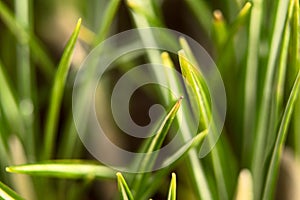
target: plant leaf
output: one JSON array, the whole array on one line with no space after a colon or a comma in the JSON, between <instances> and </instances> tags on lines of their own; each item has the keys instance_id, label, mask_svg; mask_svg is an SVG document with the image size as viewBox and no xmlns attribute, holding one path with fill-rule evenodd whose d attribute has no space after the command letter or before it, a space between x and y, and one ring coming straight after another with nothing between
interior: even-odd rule
<instances>
[{"instance_id":1,"label":"plant leaf","mask_svg":"<svg viewBox=\"0 0 300 200\"><path fill-rule=\"evenodd\" d=\"M111 26L112 22L120 4L121 0L110 0L112 1L108 1L108 5L106 9L105 8L105 12L103 15L102 23L98 32L97 33L93 42L94 47L95 46L104 40L109 31L109 29Z\"/></svg>"},{"instance_id":2,"label":"plant leaf","mask_svg":"<svg viewBox=\"0 0 300 200\"><path fill-rule=\"evenodd\" d=\"M198 134L183 146L176 152L163 162L162 165L164 169L159 171L159 172L152 175L150 180L149 182L148 180L146 185L150 184L149 185L143 192L141 199L146 199L151 194L159 188L163 178L168 174L170 170L174 169L181 160L185 158L192 149L196 147L200 147L203 141L207 135L207 130L205 130Z\"/></svg>"},{"instance_id":3,"label":"plant leaf","mask_svg":"<svg viewBox=\"0 0 300 200\"><path fill-rule=\"evenodd\" d=\"M248 169L243 169L240 173L239 175L237 188L236 195L235 199L238 200L253 200L253 179L251 173Z\"/></svg>"},{"instance_id":4,"label":"plant leaf","mask_svg":"<svg viewBox=\"0 0 300 200\"><path fill-rule=\"evenodd\" d=\"M168 196L168 200L176 200L176 174L174 173L172 173L171 183L170 184Z\"/></svg>"},{"instance_id":5,"label":"plant leaf","mask_svg":"<svg viewBox=\"0 0 300 200\"><path fill-rule=\"evenodd\" d=\"M194 97L197 103L198 107L193 109L197 112L194 114L199 114L199 119L203 119L202 120L200 125L206 129L211 126L212 134L208 135L208 142L210 142L213 138L216 132L216 128L214 120L211 120L211 115L212 117L210 106L208 102L208 97L207 92L205 89L205 80L200 70L199 70L192 64L194 59L191 51L189 49L187 54L185 52L184 50L180 50L178 54L179 56L179 61L182 73L186 80L187 84L189 84L192 90L190 94L191 97ZM223 169L221 163L221 159L218 151L221 147L223 152L224 148L222 146L217 145L212 151L212 159L215 177L218 177L217 185L219 190L219 196L223 198L224 200L228 198L228 192L226 186ZM188 47L188 44L182 46ZM188 58L186 54L191 55L189 56ZM191 60L191 62L189 62L189 57ZM190 48L185 48L188 49Z\"/></svg>"},{"instance_id":6,"label":"plant leaf","mask_svg":"<svg viewBox=\"0 0 300 200\"><path fill-rule=\"evenodd\" d=\"M152 137L154 138L150 138L145 142L148 143L145 147L146 154L145 155L141 160L139 163L139 168L137 169L143 172L149 171L151 170L157 156L157 154L156 150L159 150L168 132L169 128L170 128L178 110L181 104L183 97L180 97L172 107L166 116L162 121L161 125L159 127L157 133ZM141 173L143 174L137 174L135 177L133 184L133 191L138 192L145 175L145 174Z\"/></svg>"},{"instance_id":7,"label":"plant leaf","mask_svg":"<svg viewBox=\"0 0 300 200\"><path fill-rule=\"evenodd\" d=\"M118 184L118 188L120 193L120 196L122 200L132 200L134 199L132 194L124 178L120 172L119 172L115 175L117 175Z\"/></svg>"},{"instance_id":8,"label":"plant leaf","mask_svg":"<svg viewBox=\"0 0 300 200\"><path fill-rule=\"evenodd\" d=\"M200 146L200 145L203 141L207 135L209 131L205 130L198 134L183 146L171 156L163 162L162 166L168 166L175 163L176 162L185 156L192 148Z\"/></svg>"},{"instance_id":9,"label":"plant leaf","mask_svg":"<svg viewBox=\"0 0 300 200\"><path fill-rule=\"evenodd\" d=\"M72 57L72 56L77 39L80 30L81 22L80 18L77 23L76 27L68 42L66 46L58 67L55 77L54 83L51 94L50 101L50 105L48 113L47 118L45 129L45 151L43 155L44 159L49 159L52 153L54 142L56 134L55 133L57 128L58 118L59 111L61 103L68 71Z\"/></svg>"},{"instance_id":10,"label":"plant leaf","mask_svg":"<svg viewBox=\"0 0 300 200\"><path fill-rule=\"evenodd\" d=\"M14 166L10 166L6 168L6 171L12 173L17 173L38 176L42 176L62 178L75 179L115 179L115 171L107 167L89 162L78 160L54 160L48 162L29 164L20 165Z\"/></svg>"},{"instance_id":11,"label":"plant leaf","mask_svg":"<svg viewBox=\"0 0 300 200\"><path fill-rule=\"evenodd\" d=\"M279 130L277 136L275 145L273 151L272 150L272 155L269 167L267 173L267 177L264 189L263 198L264 200L270 199L270 198L272 194L272 190L274 189L277 176L278 173L279 163L285 142L287 136L289 123L292 115L295 104L300 88L300 71L299 69L298 74L291 92L285 109L284 114L281 121Z\"/></svg>"},{"instance_id":12,"label":"plant leaf","mask_svg":"<svg viewBox=\"0 0 300 200\"><path fill-rule=\"evenodd\" d=\"M293 15L291 21L292 34L291 35L291 49L290 47L291 58L290 58L292 69L296 71L299 69L300 63L299 55L300 41L299 36L300 32L299 13L300 12L299 5L299 1L295 0L294 1L294 8ZM293 137L294 143L293 145L295 150L295 154L300 157L300 126L298 122L298 121L300 117L300 98L298 98L298 102L295 106L294 119L294 130Z\"/></svg>"},{"instance_id":13,"label":"plant leaf","mask_svg":"<svg viewBox=\"0 0 300 200\"><path fill-rule=\"evenodd\" d=\"M24 200L24 198L23 198L17 194L17 193L7 186L1 182L0 183L0 199L9 200Z\"/></svg>"},{"instance_id":14,"label":"plant leaf","mask_svg":"<svg viewBox=\"0 0 300 200\"><path fill-rule=\"evenodd\" d=\"M187 160L187 164L189 168L188 172L192 182L194 183L193 186L195 193L199 199L204 199L208 200L212 199L213 194L211 193L211 189L209 186L206 175L197 155L196 151L191 150ZM190 132L189 119L193 118L191 112L184 112L184 118L185 122L181 124L182 136L183 140L192 138L194 134L191 130ZM153 26L153 22L148 20L147 17L141 14L136 14L133 9L132 16L137 27L140 28L150 27ZM161 63L161 58L158 51L147 51L148 59L153 63ZM153 72L158 81L165 79L165 74L161 72L158 68L153 68ZM177 42L172 35L164 35L164 38L169 38L166 40L170 41L170 44L175 44L177 49ZM150 40L154 41L155 34L150 34L151 39L141 34L142 41L146 43ZM165 90L159 90L163 100L167 103L166 98L169 93L166 93ZM153 9L153 6L148 6L147 9ZM171 79L177 80L176 76ZM153 5L158 2L154 1ZM182 88L177 88L177 91L181 89ZM209 23L209 20L204 20ZM178 118L176 121L180 121ZM147 185L143 186L147 188Z\"/></svg>"},{"instance_id":15,"label":"plant leaf","mask_svg":"<svg viewBox=\"0 0 300 200\"><path fill-rule=\"evenodd\" d=\"M251 170L253 174L253 178L255 183L254 187L255 199L260 198L261 193L263 188L262 186L264 182L263 169L262 164L266 156L265 152L266 142L267 137L270 133L270 130L268 130L268 126L271 113L270 110L271 101L274 95L272 93L274 78L276 71L276 62L283 33L287 16L289 1L278 1L276 12L274 18L274 22L273 31L271 35L271 40L269 46L270 51L268 57L266 72L263 83L262 90L262 96L260 100L260 106L258 111L259 115L257 122L257 126L255 132L255 140L253 148L253 155L251 165Z\"/></svg>"},{"instance_id":16,"label":"plant leaf","mask_svg":"<svg viewBox=\"0 0 300 200\"><path fill-rule=\"evenodd\" d=\"M254 137L254 124L256 120L257 108L257 81L252 80L257 80L258 72L258 54L260 46L259 47L260 41L260 33L262 25L263 10L261 5L263 0L254 1L251 9L249 26L249 34L248 39L246 65L244 93L244 102L243 108L244 112L243 121L243 145L242 154L244 159L242 162L247 165L250 165L249 161L250 155L249 148L250 150L253 143Z\"/></svg>"}]
</instances>

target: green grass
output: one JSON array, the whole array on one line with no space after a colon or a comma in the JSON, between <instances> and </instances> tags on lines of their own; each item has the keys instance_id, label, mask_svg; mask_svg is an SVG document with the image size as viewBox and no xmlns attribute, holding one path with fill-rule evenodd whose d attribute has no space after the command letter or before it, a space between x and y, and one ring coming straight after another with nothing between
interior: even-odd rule
<instances>
[{"instance_id":1,"label":"green grass","mask_svg":"<svg viewBox=\"0 0 300 200\"><path fill-rule=\"evenodd\" d=\"M294 167L300 171L296 162L300 157L300 128L299 124L300 108L299 92L300 88L299 35L299 0L254 0L250 2L239 0L210 1L196 0L173 1L107 0L83 2L75 0L62 3L58 1L24 0L6 1L0 0L0 186L0 199L122 199L210 199L264 200L275 199L277 193L287 196L287 191L277 190L281 165L286 147L294 152ZM153 137L144 140L138 145L125 139L114 125L110 127L111 135L128 148L135 146L138 152L144 152L144 157L133 161L132 167L141 173L119 172L93 160L82 144L77 134L72 114L72 87L80 63L93 48L110 36L127 29L147 27L174 28L194 38L205 47L217 65L224 82L227 98L227 114L224 128L218 141L212 150L205 158L199 159L198 153L204 141L213 142L217 129L217 121L212 120L211 98L203 71L204 67L195 59L197 54L184 37L176 38L166 33L159 38L177 49L178 53L149 50L132 56L127 54L117 61L117 69L106 76L101 92L100 106L110 108L109 101L114 82L119 75L140 64L149 63L163 64L167 70L153 68L150 73L158 80L166 80L170 90L177 93L186 89L187 93L183 98L176 97L162 88L148 89L142 90L143 102L138 102L135 108L146 122L149 114L140 112L144 102L157 102L165 106L167 113L156 125ZM164 168L149 173L155 164L158 154L153 152L171 140L177 126L181 131L179 137L184 144L163 162ZM142 42L159 42L153 32L146 35L140 34ZM72 24L66 24L65 19L57 19L56 8L63 7L66 20ZM167 68L179 71L185 81L185 85ZM197 131L191 131L195 118L200 118ZM109 121L111 113L99 110ZM188 105L183 103L190 100L196 103ZM56 44L64 41L64 48ZM149 74L143 73L138 78L143 78ZM49 7L45 13L44 3ZM51 36L55 36L56 40L50 40Z\"/></svg>"}]
</instances>

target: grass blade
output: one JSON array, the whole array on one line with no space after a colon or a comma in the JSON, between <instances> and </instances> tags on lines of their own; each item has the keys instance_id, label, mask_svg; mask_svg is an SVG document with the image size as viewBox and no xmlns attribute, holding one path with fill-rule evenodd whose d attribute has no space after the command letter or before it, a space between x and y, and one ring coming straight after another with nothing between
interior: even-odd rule
<instances>
[{"instance_id":1,"label":"grass blade","mask_svg":"<svg viewBox=\"0 0 300 200\"><path fill-rule=\"evenodd\" d=\"M162 165L164 169L152 175L150 180L149 182L148 180L146 185L148 185L143 192L141 199L145 199L153 194L153 191L155 191L159 188L162 181L164 177L168 174L169 174L169 171L175 168L179 162L181 162L185 157L189 155L190 151L194 148L201 147L201 145L203 141L207 135L207 130L205 130L197 135L183 146L177 151L162 163Z\"/></svg>"},{"instance_id":2,"label":"grass blade","mask_svg":"<svg viewBox=\"0 0 300 200\"><path fill-rule=\"evenodd\" d=\"M294 1L294 9L292 18L291 23L291 30L292 28L291 37L291 46L290 51L291 49L291 56L290 61L291 59L291 65L294 71L299 69L300 62L299 57L299 50L300 46L299 37L300 32L299 15L300 10L299 7L299 1L295 0ZM294 131L293 135L294 139L294 144L293 144L295 151L296 157L297 155L300 159L300 126L298 122L300 118L300 99L299 97L296 106L295 104L294 121Z\"/></svg>"},{"instance_id":3,"label":"grass blade","mask_svg":"<svg viewBox=\"0 0 300 200\"><path fill-rule=\"evenodd\" d=\"M162 121L162 122L153 138L148 139L149 142L147 146L145 147L146 153L145 155L139 163L139 167L138 169L143 172L146 172L151 170L158 154L154 151L159 150L159 149L162 145L165 138L172 124L177 112L178 111L182 101L183 97L181 97L172 107L166 116ZM134 180L133 184L133 190L137 193L139 192L142 182L145 177L145 174L137 174Z\"/></svg>"},{"instance_id":4,"label":"grass blade","mask_svg":"<svg viewBox=\"0 0 300 200\"><path fill-rule=\"evenodd\" d=\"M248 2L247 2L240 11L239 13L233 22L226 27L225 25L226 25L222 16L223 15L215 15L216 12L214 12L214 21L213 25L214 31L216 36L220 35L223 37L221 45L217 46L218 49L217 49L219 53L217 67L218 65L220 69L224 78L232 73L233 68L232 67L232 62L236 59L235 56L234 39L235 39L240 28L246 25L249 18L251 9L252 7L252 3ZM223 31L227 31L227 34L223 33ZM221 28L220 30L217 28ZM219 26L222 25L221 27Z\"/></svg>"},{"instance_id":5,"label":"grass blade","mask_svg":"<svg viewBox=\"0 0 300 200\"><path fill-rule=\"evenodd\" d=\"M182 72L183 77L185 77L188 84L190 84L192 91L193 89L191 96L195 96L196 101L198 107L193 110L199 111L199 119L203 119L200 125L206 129L211 126L213 135L208 135L208 141L212 141L211 140L215 133L215 122L211 119L212 113L211 115L210 105L209 105L206 91L204 88L205 81L203 76L200 71L195 68L188 60L184 50L180 50L178 54L179 54L179 59L180 65ZM215 176L216 179L218 179L217 184L219 190L219 194L223 199L227 199L228 195L225 180L223 171L221 167L221 161L220 156L218 152L220 147L216 146L212 151L212 158Z\"/></svg>"},{"instance_id":6,"label":"grass blade","mask_svg":"<svg viewBox=\"0 0 300 200\"><path fill-rule=\"evenodd\" d=\"M268 136L267 142L268 140L268 146L270 150L267 152L271 152L274 145L276 139L277 129L277 124L280 120L283 112L284 107L283 102L284 104L285 86L288 66L287 65L288 52L289 48L289 44L291 41L291 32L290 21L293 13L294 7L294 5L293 0L290 3L288 10L288 15L286 20L285 25L280 52L278 71L275 80L274 85L276 85L275 93L276 96L273 101L274 113L271 117L270 122L270 126L269 126L272 130ZM296 44L293 41L292 44Z\"/></svg>"},{"instance_id":7,"label":"grass blade","mask_svg":"<svg viewBox=\"0 0 300 200\"><path fill-rule=\"evenodd\" d=\"M195 137L188 142L177 151L174 154L164 161L162 165L165 166L170 166L171 164L173 165L179 160L183 158L192 148L199 147L207 135L209 131L205 130L203 131L195 136Z\"/></svg>"},{"instance_id":8,"label":"grass blade","mask_svg":"<svg viewBox=\"0 0 300 200\"><path fill-rule=\"evenodd\" d=\"M210 118L211 117L210 108L208 101L205 94L204 84L204 80L202 75L200 71L195 68L189 61L184 50L182 50L178 52L180 65L183 77L186 78L187 83L190 84L192 91L195 96L198 107L197 109L193 109L198 113L199 113L200 117L199 119L203 119L202 125L206 128L209 126ZM198 74L195 73L198 72Z\"/></svg>"},{"instance_id":9,"label":"grass blade","mask_svg":"<svg viewBox=\"0 0 300 200\"><path fill-rule=\"evenodd\" d=\"M134 199L132 194L124 178L120 172L119 172L115 175L117 175L118 184L118 188L120 192L120 199L125 200L132 200Z\"/></svg>"},{"instance_id":10,"label":"grass blade","mask_svg":"<svg viewBox=\"0 0 300 200\"><path fill-rule=\"evenodd\" d=\"M77 39L80 29L81 23L81 19L79 19L75 29L66 46L60 62L55 77L54 83L51 94L50 103L45 129L45 151L43 157L45 159L49 159L52 155L53 148L56 135L55 132L56 132L60 107L63 95L64 88L72 56Z\"/></svg>"},{"instance_id":11,"label":"grass blade","mask_svg":"<svg viewBox=\"0 0 300 200\"><path fill-rule=\"evenodd\" d=\"M212 194L210 189L208 183L204 170L201 163L200 164L199 159L195 150L190 150L187 161L188 168L188 172L192 180L195 193L199 199L204 199L208 200L212 199ZM185 114L184 119L187 120L186 122L181 124L180 128L182 132L182 141L186 141L192 138L194 134L190 130L188 123L188 119L192 119L192 114L189 112ZM154 26L148 18L141 13L139 14L132 12L133 18L137 27L139 28L152 27ZM149 51L147 52L149 60L153 63L161 63L161 58L159 53L154 51ZM158 81L164 79L165 74L163 74L160 70L154 69L153 72ZM151 38L146 38L141 35L142 40L146 43L150 40L155 42L153 33ZM166 102L168 94L164 93L164 90L160 91L162 95L162 99ZM152 9L154 8L148 6L143 10ZM174 40L172 43L177 45L177 41ZM177 80L177 76L170 79ZM159 22L162 20L158 19L156 20ZM149 12L155 13L153 10ZM177 88L177 91L181 89ZM178 118L178 122L181 122Z\"/></svg>"},{"instance_id":12,"label":"grass blade","mask_svg":"<svg viewBox=\"0 0 300 200\"><path fill-rule=\"evenodd\" d=\"M257 99L257 82L258 76L257 78L258 64L258 57L260 38L261 27L262 21L262 11L263 13L262 4L262 0L254 0L253 3L250 16L249 33L246 66L246 73L244 95L244 105L243 122L244 120L243 127L243 148L242 152L243 164L245 166L251 165L249 161L245 159L250 157L251 152L250 151L253 141L253 137L257 106L256 97Z\"/></svg>"},{"instance_id":13,"label":"grass blade","mask_svg":"<svg viewBox=\"0 0 300 200\"><path fill-rule=\"evenodd\" d=\"M174 173L172 173L172 176L170 185L169 189L168 198L166 199L171 200L176 200L176 174Z\"/></svg>"},{"instance_id":14,"label":"grass blade","mask_svg":"<svg viewBox=\"0 0 300 200\"><path fill-rule=\"evenodd\" d=\"M109 4L105 10L105 12L103 15L102 23L99 30L98 31L93 42L93 46L95 46L104 40L108 33L115 15L116 15L118 8L120 4L121 0L112 0L108 2Z\"/></svg>"},{"instance_id":15,"label":"grass blade","mask_svg":"<svg viewBox=\"0 0 300 200\"><path fill-rule=\"evenodd\" d=\"M253 200L253 181L252 176L250 171L246 169L243 169L240 173L238 180L237 191L237 193L235 199L238 200Z\"/></svg>"},{"instance_id":16,"label":"grass blade","mask_svg":"<svg viewBox=\"0 0 300 200\"><path fill-rule=\"evenodd\" d=\"M57 161L52 161L40 163L20 165L7 167L5 171L12 173L17 173L38 176L55 177L59 178L78 179L115 179L115 171L107 167L99 165L89 162L77 160L55 160Z\"/></svg>"},{"instance_id":17,"label":"grass blade","mask_svg":"<svg viewBox=\"0 0 300 200\"><path fill-rule=\"evenodd\" d=\"M249 18L251 9L253 4L250 2L246 2L244 6L243 6L235 20L233 22L230 26L228 36L228 40L232 40L236 34L240 27L242 27L246 22Z\"/></svg>"},{"instance_id":18,"label":"grass blade","mask_svg":"<svg viewBox=\"0 0 300 200\"><path fill-rule=\"evenodd\" d=\"M212 31L215 44L216 44L217 49L221 50L227 40L228 36L228 25L225 20L221 11L219 10L215 10L213 13L213 31Z\"/></svg>"},{"instance_id":19,"label":"grass blade","mask_svg":"<svg viewBox=\"0 0 300 200\"><path fill-rule=\"evenodd\" d=\"M274 191L275 189L275 182L277 178L279 163L282 153L285 142L287 136L289 123L291 118L297 97L300 90L300 70L299 70L291 92L285 109L284 114L282 118L277 136L275 145L273 150L269 167L267 171L267 176L263 194L263 198L264 200L271 199Z\"/></svg>"},{"instance_id":20,"label":"grass blade","mask_svg":"<svg viewBox=\"0 0 300 200\"><path fill-rule=\"evenodd\" d=\"M269 123L271 99L272 99L272 90L276 65L276 61L283 32L283 30L287 16L288 4L290 3L287 1L278 1L277 9L275 17L274 31L272 33L270 45L270 50L267 63L266 76L263 85L263 90L260 108L259 109L259 117L257 122L257 126L253 151L253 156L251 169L252 169L254 181L256 183L254 188L255 192L255 198L259 198L259 195L261 195L261 186L263 182L262 177L262 169L263 169L261 165L264 161L265 157L265 144L267 136L269 132L268 127Z\"/></svg>"},{"instance_id":21,"label":"grass blade","mask_svg":"<svg viewBox=\"0 0 300 200\"><path fill-rule=\"evenodd\" d=\"M1 182L0 183L0 199L9 200L23 200L25 199L20 196L14 191L7 186L5 185Z\"/></svg>"}]
</instances>

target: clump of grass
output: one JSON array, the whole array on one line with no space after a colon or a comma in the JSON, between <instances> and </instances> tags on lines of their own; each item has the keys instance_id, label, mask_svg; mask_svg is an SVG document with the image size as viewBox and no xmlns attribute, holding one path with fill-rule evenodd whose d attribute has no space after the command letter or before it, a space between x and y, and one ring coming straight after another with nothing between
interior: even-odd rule
<instances>
[{"instance_id":1,"label":"clump of grass","mask_svg":"<svg viewBox=\"0 0 300 200\"><path fill-rule=\"evenodd\" d=\"M105 183L112 179L118 187L121 199L148 199L163 194L165 199L172 200L188 195L192 199L274 199L281 160L285 147L293 149L297 160L300 154L299 110L300 106L299 95L300 80L299 57L299 0L254 1L250 2L224 0L217 5L203 0L189 0L180 2L189 14L184 13L186 23L186 27L193 26L182 30L196 35L201 34L207 38L211 51L225 84L228 104L226 123L220 139L207 157L203 159L198 158L197 151L205 139L209 141L215 129L215 123L212 119L211 107L205 79L201 71L202 67L197 61L195 54L185 39L166 35L166 42L178 44L178 55L170 55L166 52L146 51L141 60L158 63L181 72L188 85L183 85L173 74L153 68L152 72L157 79L166 78L171 89L180 92L186 86L187 95L185 99L178 99L162 90L157 89L157 100L172 108L157 126L157 134L144 142L140 151L146 152L145 157L133 164L141 173L134 174L117 172L99 163L78 159L86 156L80 144L72 118L70 104L68 83L72 85L76 66L72 67L72 57L77 45L84 43L86 53L110 35L118 32L124 24L128 24L128 28L169 27L169 20L167 13L173 8L165 6L169 1L149 1L127 0L124 4L120 0L104 1L91 1L84 12L78 1L76 5L83 23L79 20L68 40L57 67L53 58L35 31L34 19L39 20L35 15L42 15L31 6L38 5L38 1L19 0L10 4L14 9L0 0L1 36L0 53L0 199L7 199L41 199L88 199L88 188L97 187L90 184L96 180ZM180 125L182 142L189 140L163 163L164 168L149 174L157 158L149 155L168 141L168 133L173 125ZM24 174L32 178L27 179L33 193L30 197L21 191L19 181L23 178L6 172ZM179 119L177 111L182 106L181 102L192 98L197 103L189 108L183 107L182 120ZM120 71L129 68L140 61L138 56L134 61L120 60ZM103 13L101 18L93 18L92 7L99 3ZM195 117L200 117L198 132L190 132L191 120ZM100 21L98 27L93 27L91 21ZM172 173L171 183L163 181ZM10 52L9 46L14 46L17 51ZM48 2L53 6L60 6L60 3ZM104 88L111 88L112 84L107 82ZM184 25L177 20L174 25ZM146 42L147 38L141 35L142 41ZM156 37L150 34L154 42Z\"/></svg>"}]
</instances>

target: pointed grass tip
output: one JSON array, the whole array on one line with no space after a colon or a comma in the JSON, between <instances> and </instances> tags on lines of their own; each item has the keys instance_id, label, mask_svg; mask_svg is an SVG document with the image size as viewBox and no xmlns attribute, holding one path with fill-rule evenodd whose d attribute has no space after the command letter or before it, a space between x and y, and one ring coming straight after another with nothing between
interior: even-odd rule
<instances>
[{"instance_id":1,"label":"pointed grass tip","mask_svg":"<svg viewBox=\"0 0 300 200\"><path fill-rule=\"evenodd\" d=\"M215 10L213 13L214 20L217 21L223 21L224 19L222 12L219 10Z\"/></svg>"}]
</instances>

